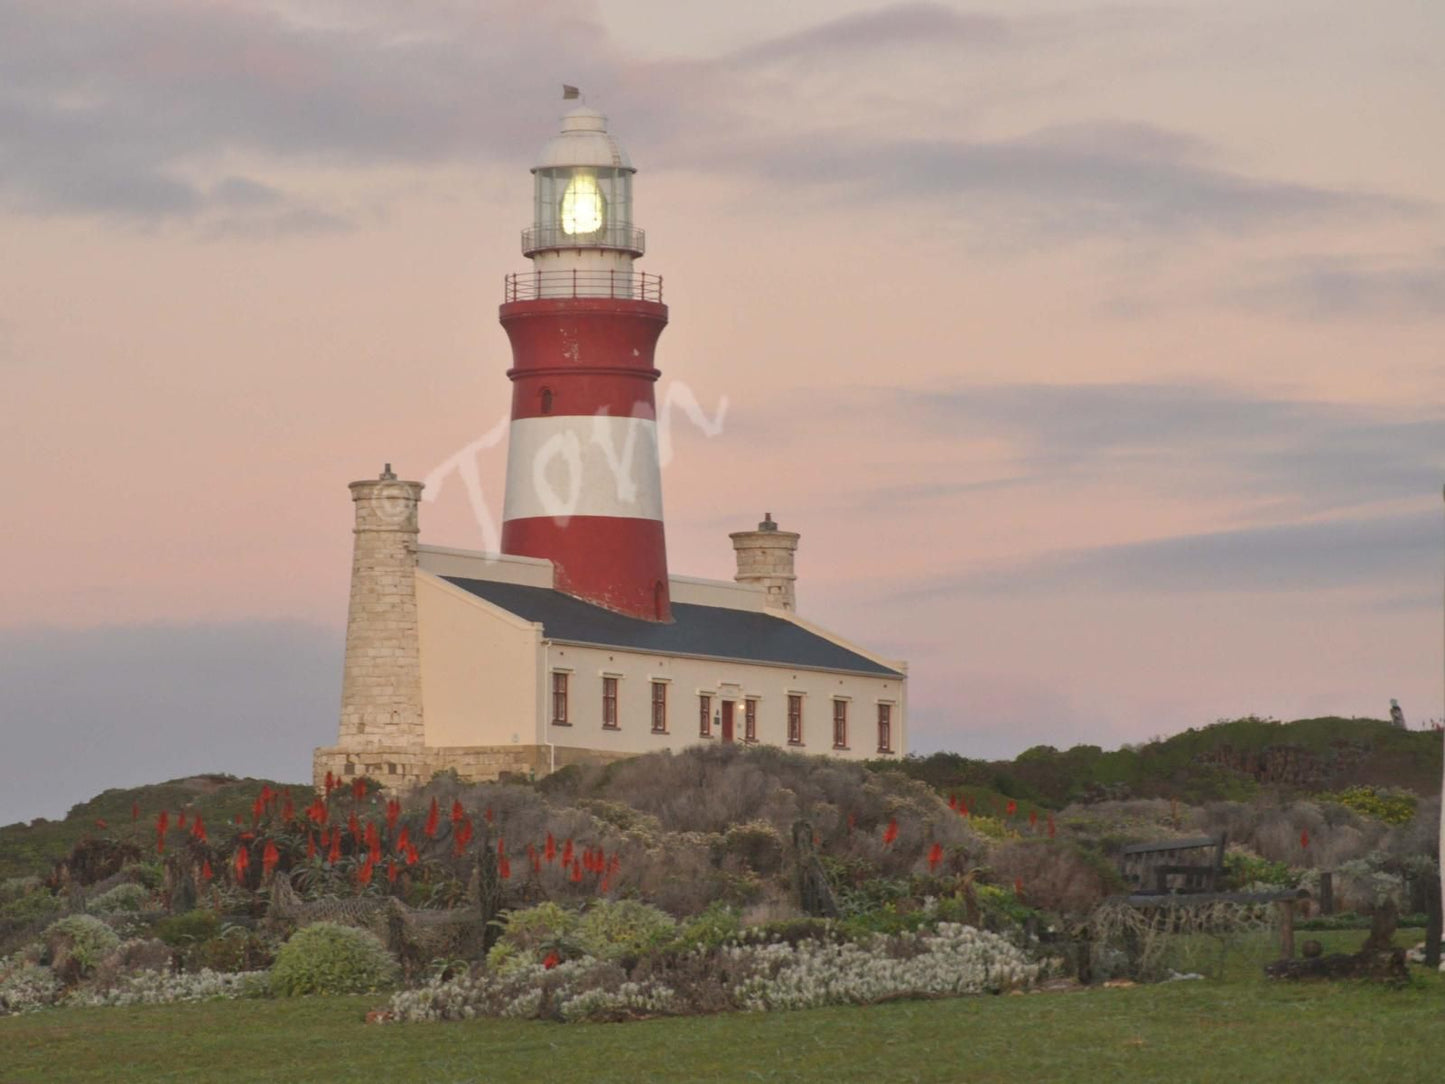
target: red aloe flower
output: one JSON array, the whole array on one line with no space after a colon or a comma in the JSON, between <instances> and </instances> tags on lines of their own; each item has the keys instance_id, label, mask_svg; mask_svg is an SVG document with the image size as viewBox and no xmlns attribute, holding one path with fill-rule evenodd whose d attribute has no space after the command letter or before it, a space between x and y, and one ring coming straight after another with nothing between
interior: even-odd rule
<instances>
[{"instance_id":1,"label":"red aloe flower","mask_svg":"<svg viewBox=\"0 0 1445 1084\"><path fill-rule=\"evenodd\" d=\"M505 842L504 837L500 836L499 835L497 845L497 853L499 858L505 856Z\"/></svg>"},{"instance_id":2,"label":"red aloe flower","mask_svg":"<svg viewBox=\"0 0 1445 1084\"><path fill-rule=\"evenodd\" d=\"M157 816L157 829L158 835L164 836L168 829L169 825L169 816L168 812L163 810Z\"/></svg>"},{"instance_id":3,"label":"red aloe flower","mask_svg":"<svg viewBox=\"0 0 1445 1084\"><path fill-rule=\"evenodd\" d=\"M295 819L294 803L288 792L284 799L281 813L283 821L289 822Z\"/></svg>"},{"instance_id":4,"label":"red aloe flower","mask_svg":"<svg viewBox=\"0 0 1445 1084\"><path fill-rule=\"evenodd\" d=\"M280 855L273 841L268 840L263 850L262 862L263 870L263 874L268 875L274 870L279 861Z\"/></svg>"},{"instance_id":5,"label":"red aloe flower","mask_svg":"<svg viewBox=\"0 0 1445 1084\"><path fill-rule=\"evenodd\" d=\"M555 951L551 951L543 961L544 969L550 969L554 968L560 963L560 959Z\"/></svg>"},{"instance_id":6,"label":"red aloe flower","mask_svg":"<svg viewBox=\"0 0 1445 1084\"><path fill-rule=\"evenodd\" d=\"M400 869L396 864L394 860L388 860L387 865L387 875L389 883L395 883L399 876Z\"/></svg>"},{"instance_id":7,"label":"red aloe flower","mask_svg":"<svg viewBox=\"0 0 1445 1084\"><path fill-rule=\"evenodd\" d=\"M473 834L472 824L469 819L464 817L454 830L454 836L455 854L462 855Z\"/></svg>"},{"instance_id":8,"label":"red aloe flower","mask_svg":"<svg viewBox=\"0 0 1445 1084\"><path fill-rule=\"evenodd\" d=\"M511 870L509 858L504 854L499 858L498 867L499 876L504 880L509 879L511 875Z\"/></svg>"},{"instance_id":9,"label":"red aloe flower","mask_svg":"<svg viewBox=\"0 0 1445 1084\"><path fill-rule=\"evenodd\" d=\"M1300 836L1300 844L1303 850L1309 848L1310 837L1307 829L1302 829Z\"/></svg>"},{"instance_id":10,"label":"red aloe flower","mask_svg":"<svg viewBox=\"0 0 1445 1084\"><path fill-rule=\"evenodd\" d=\"M1024 886L1021 878L1017 877L1016 876L1013 887L1014 891L1016 897L1022 899L1024 894Z\"/></svg>"},{"instance_id":11,"label":"red aloe flower","mask_svg":"<svg viewBox=\"0 0 1445 1084\"><path fill-rule=\"evenodd\" d=\"M395 848L398 854L404 851L410 846L409 827L403 826L397 839Z\"/></svg>"},{"instance_id":12,"label":"red aloe flower","mask_svg":"<svg viewBox=\"0 0 1445 1084\"><path fill-rule=\"evenodd\" d=\"M573 863L574 853L573 841L570 838L565 841L561 860L564 867L569 866Z\"/></svg>"},{"instance_id":13,"label":"red aloe flower","mask_svg":"<svg viewBox=\"0 0 1445 1084\"><path fill-rule=\"evenodd\" d=\"M439 807L437 799L433 797L430 808L424 831L428 838L435 838L439 825Z\"/></svg>"},{"instance_id":14,"label":"red aloe flower","mask_svg":"<svg viewBox=\"0 0 1445 1084\"><path fill-rule=\"evenodd\" d=\"M534 846L530 842L527 846L527 853L533 869L534 873L540 873L541 865L541 857Z\"/></svg>"},{"instance_id":15,"label":"red aloe flower","mask_svg":"<svg viewBox=\"0 0 1445 1084\"><path fill-rule=\"evenodd\" d=\"M605 894L609 891L610 885L610 875L604 875L598 889L601 894Z\"/></svg>"},{"instance_id":16,"label":"red aloe flower","mask_svg":"<svg viewBox=\"0 0 1445 1084\"><path fill-rule=\"evenodd\" d=\"M342 856L341 847L341 833L339 828L333 830L331 841L328 854L328 862L334 864L340 861Z\"/></svg>"},{"instance_id":17,"label":"red aloe flower","mask_svg":"<svg viewBox=\"0 0 1445 1084\"><path fill-rule=\"evenodd\" d=\"M191 833L194 838L200 842L205 843L207 840L207 834L201 814L197 813L192 823Z\"/></svg>"},{"instance_id":18,"label":"red aloe flower","mask_svg":"<svg viewBox=\"0 0 1445 1084\"><path fill-rule=\"evenodd\" d=\"M208 881L212 880L214 875L209 859L204 859L201 871L201 876L203 880Z\"/></svg>"},{"instance_id":19,"label":"red aloe flower","mask_svg":"<svg viewBox=\"0 0 1445 1084\"><path fill-rule=\"evenodd\" d=\"M95 823L96 827L103 830L108 828L108 823L104 819L96 818Z\"/></svg>"},{"instance_id":20,"label":"red aloe flower","mask_svg":"<svg viewBox=\"0 0 1445 1084\"><path fill-rule=\"evenodd\" d=\"M379 833L375 823L368 820L365 825L364 834L364 841L369 850L379 850Z\"/></svg>"},{"instance_id":21,"label":"red aloe flower","mask_svg":"<svg viewBox=\"0 0 1445 1084\"><path fill-rule=\"evenodd\" d=\"M1007 802L1006 809L1006 814L1011 817L1015 815L1017 811L1017 802L1011 799Z\"/></svg>"},{"instance_id":22,"label":"red aloe flower","mask_svg":"<svg viewBox=\"0 0 1445 1084\"><path fill-rule=\"evenodd\" d=\"M465 816L465 811L459 799L454 799L450 812L450 818L453 823L459 823Z\"/></svg>"},{"instance_id":23,"label":"red aloe flower","mask_svg":"<svg viewBox=\"0 0 1445 1084\"><path fill-rule=\"evenodd\" d=\"M236 878L238 882L243 882L250 865L249 850L245 847L241 847L235 852L234 863L236 874Z\"/></svg>"},{"instance_id":24,"label":"red aloe flower","mask_svg":"<svg viewBox=\"0 0 1445 1084\"><path fill-rule=\"evenodd\" d=\"M930 849L928 857L928 864L931 872L935 871L941 860L943 855L943 850L940 843L934 842Z\"/></svg>"},{"instance_id":25,"label":"red aloe flower","mask_svg":"<svg viewBox=\"0 0 1445 1084\"><path fill-rule=\"evenodd\" d=\"M131 812L133 822L139 821L139 807L137 802L133 802Z\"/></svg>"},{"instance_id":26,"label":"red aloe flower","mask_svg":"<svg viewBox=\"0 0 1445 1084\"><path fill-rule=\"evenodd\" d=\"M544 854L546 860L549 864L555 860L556 856L556 844L553 835L549 832L546 837Z\"/></svg>"},{"instance_id":27,"label":"red aloe flower","mask_svg":"<svg viewBox=\"0 0 1445 1084\"><path fill-rule=\"evenodd\" d=\"M951 794L949 800L949 805L950 809L956 811L958 808L958 796Z\"/></svg>"},{"instance_id":28,"label":"red aloe flower","mask_svg":"<svg viewBox=\"0 0 1445 1084\"><path fill-rule=\"evenodd\" d=\"M369 857L357 871L356 878L359 884L364 885L369 885L372 879L373 865Z\"/></svg>"},{"instance_id":29,"label":"red aloe flower","mask_svg":"<svg viewBox=\"0 0 1445 1084\"><path fill-rule=\"evenodd\" d=\"M332 771L327 770L324 781L324 791L327 798L336 786L336 780Z\"/></svg>"},{"instance_id":30,"label":"red aloe flower","mask_svg":"<svg viewBox=\"0 0 1445 1084\"><path fill-rule=\"evenodd\" d=\"M418 860L418 853L416 848L413 844L408 844L405 861L407 865L411 866L416 864Z\"/></svg>"},{"instance_id":31,"label":"red aloe flower","mask_svg":"<svg viewBox=\"0 0 1445 1084\"><path fill-rule=\"evenodd\" d=\"M581 882L583 878L580 863L574 859L572 864L571 881L575 883Z\"/></svg>"},{"instance_id":32,"label":"red aloe flower","mask_svg":"<svg viewBox=\"0 0 1445 1084\"><path fill-rule=\"evenodd\" d=\"M365 798L366 792L366 787L365 776L357 778L353 783L352 788L352 795L355 800L361 800Z\"/></svg>"},{"instance_id":33,"label":"red aloe flower","mask_svg":"<svg viewBox=\"0 0 1445 1084\"><path fill-rule=\"evenodd\" d=\"M896 819L891 819L885 829L883 836L883 844L890 845L894 843L898 837L899 831Z\"/></svg>"},{"instance_id":34,"label":"red aloe flower","mask_svg":"<svg viewBox=\"0 0 1445 1084\"><path fill-rule=\"evenodd\" d=\"M347 825L348 830L351 834L353 839L359 841L361 837L360 823L356 813L354 811L349 814Z\"/></svg>"},{"instance_id":35,"label":"red aloe flower","mask_svg":"<svg viewBox=\"0 0 1445 1084\"><path fill-rule=\"evenodd\" d=\"M485 810L485 818L488 824L492 824L494 821L494 815L491 807L487 807Z\"/></svg>"}]
</instances>

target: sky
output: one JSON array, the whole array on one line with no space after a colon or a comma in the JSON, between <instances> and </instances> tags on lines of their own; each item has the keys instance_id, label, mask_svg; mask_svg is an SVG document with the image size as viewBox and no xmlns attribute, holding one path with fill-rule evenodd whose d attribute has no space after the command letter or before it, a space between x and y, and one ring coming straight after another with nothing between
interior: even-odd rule
<instances>
[{"instance_id":1,"label":"sky","mask_svg":"<svg viewBox=\"0 0 1445 1084\"><path fill-rule=\"evenodd\" d=\"M729 533L763 518L797 531L800 612L909 666L912 746L998 758L1037 744L1115 746L1235 716L1385 715L1394 696L1415 726L1442 715L1441 584L1445 466L1445 7L1432 0L1172 0L1135 4L731 0L726 6L642 0L0 0L0 460L10 468L0 526L0 823L53 815L103 789L212 770L306 780L311 747L335 739L351 540L348 483L392 463L404 477L429 479L422 541L483 549L501 502L509 352L495 310L531 211L530 162L556 128L563 82L580 86L638 165L634 215L649 237L643 269L663 276L671 320L657 352L670 435L663 481L672 572L729 579ZM475 465L475 494L455 466Z\"/></svg>"}]
</instances>

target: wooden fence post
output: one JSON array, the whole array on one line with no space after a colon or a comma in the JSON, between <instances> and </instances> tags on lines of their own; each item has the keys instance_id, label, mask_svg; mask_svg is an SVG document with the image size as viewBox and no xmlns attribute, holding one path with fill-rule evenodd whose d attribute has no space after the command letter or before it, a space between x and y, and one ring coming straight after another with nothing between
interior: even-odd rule
<instances>
[{"instance_id":1,"label":"wooden fence post","mask_svg":"<svg viewBox=\"0 0 1445 1084\"><path fill-rule=\"evenodd\" d=\"M1294 920L1296 905L1296 901L1292 899L1278 901L1278 905L1280 909L1281 917L1280 942L1282 959L1292 959L1294 955Z\"/></svg>"},{"instance_id":2,"label":"wooden fence post","mask_svg":"<svg viewBox=\"0 0 1445 1084\"><path fill-rule=\"evenodd\" d=\"M1319 906L1321 915L1327 916L1335 914L1333 890L1333 876L1331 871L1322 871L1320 875L1319 888Z\"/></svg>"}]
</instances>

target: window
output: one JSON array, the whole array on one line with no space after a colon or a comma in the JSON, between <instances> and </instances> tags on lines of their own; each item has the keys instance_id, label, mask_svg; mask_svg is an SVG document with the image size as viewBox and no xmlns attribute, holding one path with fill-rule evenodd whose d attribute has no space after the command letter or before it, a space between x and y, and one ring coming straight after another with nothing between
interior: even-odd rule
<instances>
[{"instance_id":1,"label":"window","mask_svg":"<svg viewBox=\"0 0 1445 1084\"><path fill-rule=\"evenodd\" d=\"M652 732L657 733L667 733L667 683L653 681L652 686Z\"/></svg>"},{"instance_id":2,"label":"window","mask_svg":"<svg viewBox=\"0 0 1445 1084\"><path fill-rule=\"evenodd\" d=\"M803 705L803 696L798 694L788 694L788 744L803 745L802 715Z\"/></svg>"},{"instance_id":3,"label":"window","mask_svg":"<svg viewBox=\"0 0 1445 1084\"><path fill-rule=\"evenodd\" d=\"M552 724L557 725L568 725L568 672L556 671L552 675Z\"/></svg>"},{"instance_id":4,"label":"window","mask_svg":"<svg viewBox=\"0 0 1445 1084\"><path fill-rule=\"evenodd\" d=\"M882 703L878 704L878 752L889 753L893 752L891 737L891 704Z\"/></svg>"},{"instance_id":5,"label":"window","mask_svg":"<svg viewBox=\"0 0 1445 1084\"><path fill-rule=\"evenodd\" d=\"M754 743L757 739L756 727L757 713L757 699L749 699L745 701L744 718L744 741Z\"/></svg>"},{"instance_id":6,"label":"window","mask_svg":"<svg viewBox=\"0 0 1445 1084\"><path fill-rule=\"evenodd\" d=\"M543 415L551 415L553 407L553 394L550 388L542 388L540 395L540 413Z\"/></svg>"},{"instance_id":7,"label":"window","mask_svg":"<svg viewBox=\"0 0 1445 1084\"><path fill-rule=\"evenodd\" d=\"M602 724L604 728L618 729L617 697L618 693L618 678L604 676L602 680Z\"/></svg>"},{"instance_id":8,"label":"window","mask_svg":"<svg viewBox=\"0 0 1445 1084\"><path fill-rule=\"evenodd\" d=\"M848 701L835 698L833 702L833 749L847 749L847 713Z\"/></svg>"},{"instance_id":9,"label":"window","mask_svg":"<svg viewBox=\"0 0 1445 1084\"><path fill-rule=\"evenodd\" d=\"M706 738L711 736L711 696L706 694L699 694L699 732L701 737Z\"/></svg>"}]
</instances>

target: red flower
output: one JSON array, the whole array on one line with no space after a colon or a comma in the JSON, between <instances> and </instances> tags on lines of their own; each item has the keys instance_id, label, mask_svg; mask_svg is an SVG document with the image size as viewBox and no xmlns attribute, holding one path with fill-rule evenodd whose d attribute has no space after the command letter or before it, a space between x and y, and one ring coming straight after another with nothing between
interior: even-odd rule
<instances>
[{"instance_id":1,"label":"red flower","mask_svg":"<svg viewBox=\"0 0 1445 1084\"><path fill-rule=\"evenodd\" d=\"M499 858L505 856L505 844L504 837L499 836L497 844L497 852Z\"/></svg>"},{"instance_id":2,"label":"red flower","mask_svg":"<svg viewBox=\"0 0 1445 1084\"><path fill-rule=\"evenodd\" d=\"M573 863L574 853L573 843L571 839L566 839L562 854L562 864L565 868Z\"/></svg>"},{"instance_id":3,"label":"red flower","mask_svg":"<svg viewBox=\"0 0 1445 1084\"><path fill-rule=\"evenodd\" d=\"M499 860L498 866L499 876L504 880L509 879L511 875L511 871L510 862L507 856L502 855Z\"/></svg>"},{"instance_id":4,"label":"red flower","mask_svg":"<svg viewBox=\"0 0 1445 1084\"><path fill-rule=\"evenodd\" d=\"M494 821L494 815L491 807L487 807L485 810L485 818L488 824L492 824Z\"/></svg>"},{"instance_id":5,"label":"red flower","mask_svg":"<svg viewBox=\"0 0 1445 1084\"><path fill-rule=\"evenodd\" d=\"M324 789L325 795L329 798L330 794L337 784L332 771L327 770L324 781Z\"/></svg>"},{"instance_id":6,"label":"red flower","mask_svg":"<svg viewBox=\"0 0 1445 1084\"><path fill-rule=\"evenodd\" d=\"M262 798L258 796L254 801L252 807L252 814L253 824L258 823L265 810L265 804Z\"/></svg>"},{"instance_id":7,"label":"red flower","mask_svg":"<svg viewBox=\"0 0 1445 1084\"><path fill-rule=\"evenodd\" d=\"M1302 829L1300 837L1300 844L1303 850L1309 848L1309 834L1307 829Z\"/></svg>"},{"instance_id":8,"label":"red flower","mask_svg":"<svg viewBox=\"0 0 1445 1084\"><path fill-rule=\"evenodd\" d=\"M201 871L202 880L209 881L213 879L213 871L209 859L204 859Z\"/></svg>"},{"instance_id":9,"label":"red flower","mask_svg":"<svg viewBox=\"0 0 1445 1084\"><path fill-rule=\"evenodd\" d=\"M1029 822L1031 827L1036 827L1038 820L1038 814L1037 809L1031 809L1029 815Z\"/></svg>"},{"instance_id":10,"label":"red flower","mask_svg":"<svg viewBox=\"0 0 1445 1084\"><path fill-rule=\"evenodd\" d=\"M165 845L164 836L159 836L157 839L156 849L158 853L164 853Z\"/></svg>"},{"instance_id":11,"label":"red flower","mask_svg":"<svg viewBox=\"0 0 1445 1084\"><path fill-rule=\"evenodd\" d=\"M435 838L439 825L439 807L437 799L433 797L430 808L424 831L428 838Z\"/></svg>"},{"instance_id":12,"label":"red flower","mask_svg":"<svg viewBox=\"0 0 1445 1084\"><path fill-rule=\"evenodd\" d=\"M250 865L250 861L248 848L242 847L235 852L234 861L236 876L238 882L244 881L246 873Z\"/></svg>"},{"instance_id":13,"label":"red flower","mask_svg":"<svg viewBox=\"0 0 1445 1084\"><path fill-rule=\"evenodd\" d=\"M454 830L454 851L457 856L462 855L473 834L473 830L470 820L464 817Z\"/></svg>"},{"instance_id":14,"label":"red flower","mask_svg":"<svg viewBox=\"0 0 1445 1084\"><path fill-rule=\"evenodd\" d=\"M1017 811L1017 802L1011 799L1007 802L1006 809L1006 814L1009 816L1014 816Z\"/></svg>"},{"instance_id":15,"label":"red flower","mask_svg":"<svg viewBox=\"0 0 1445 1084\"><path fill-rule=\"evenodd\" d=\"M407 826L403 826L397 839L395 849L397 853L401 853L407 849L410 845L409 829Z\"/></svg>"},{"instance_id":16,"label":"red flower","mask_svg":"<svg viewBox=\"0 0 1445 1084\"><path fill-rule=\"evenodd\" d=\"M883 836L883 844L890 845L896 841L899 831L896 819L891 819L885 829Z\"/></svg>"},{"instance_id":17,"label":"red flower","mask_svg":"<svg viewBox=\"0 0 1445 1084\"><path fill-rule=\"evenodd\" d=\"M195 817L192 824L191 833L193 837L200 842L205 843L207 840L207 835L202 816L198 813Z\"/></svg>"},{"instance_id":18,"label":"red flower","mask_svg":"<svg viewBox=\"0 0 1445 1084\"><path fill-rule=\"evenodd\" d=\"M957 795L950 795L949 802L950 809L957 811L959 803Z\"/></svg>"},{"instance_id":19,"label":"red flower","mask_svg":"<svg viewBox=\"0 0 1445 1084\"><path fill-rule=\"evenodd\" d=\"M294 808L294 804L288 792L282 806L282 821L289 822L295 818Z\"/></svg>"},{"instance_id":20,"label":"red flower","mask_svg":"<svg viewBox=\"0 0 1445 1084\"><path fill-rule=\"evenodd\" d=\"M389 883L395 883L399 876L400 870L394 860L388 860L387 865L387 874Z\"/></svg>"},{"instance_id":21,"label":"red flower","mask_svg":"<svg viewBox=\"0 0 1445 1084\"><path fill-rule=\"evenodd\" d=\"M1047 834L1049 838L1054 838L1056 833L1056 828L1054 816L1052 812L1050 812L1047 817Z\"/></svg>"},{"instance_id":22,"label":"red flower","mask_svg":"<svg viewBox=\"0 0 1445 1084\"><path fill-rule=\"evenodd\" d=\"M157 816L157 829L158 835L164 836L168 829L169 825L169 816L168 812L163 810Z\"/></svg>"},{"instance_id":23,"label":"red flower","mask_svg":"<svg viewBox=\"0 0 1445 1084\"><path fill-rule=\"evenodd\" d=\"M544 853L546 860L549 864L555 860L556 856L556 845L553 835L549 832L546 838Z\"/></svg>"},{"instance_id":24,"label":"red flower","mask_svg":"<svg viewBox=\"0 0 1445 1084\"><path fill-rule=\"evenodd\" d=\"M935 871L942 858L943 851L940 843L934 842L929 850L928 861L929 867L931 872Z\"/></svg>"},{"instance_id":25,"label":"red flower","mask_svg":"<svg viewBox=\"0 0 1445 1084\"><path fill-rule=\"evenodd\" d=\"M357 870L356 877L359 884L364 885L370 884L373 872L373 865L368 855L367 860L363 862L362 866Z\"/></svg>"},{"instance_id":26,"label":"red flower","mask_svg":"<svg viewBox=\"0 0 1445 1084\"><path fill-rule=\"evenodd\" d=\"M379 850L379 833L375 824L371 821L367 821L365 827L364 834L364 838L366 845L370 850L375 851Z\"/></svg>"},{"instance_id":27,"label":"red flower","mask_svg":"<svg viewBox=\"0 0 1445 1084\"><path fill-rule=\"evenodd\" d=\"M459 799L454 799L450 813L450 818L453 823L458 823L465 817L465 811Z\"/></svg>"},{"instance_id":28,"label":"red flower","mask_svg":"<svg viewBox=\"0 0 1445 1084\"><path fill-rule=\"evenodd\" d=\"M527 846L527 853L530 860L534 873L539 873L541 868L541 860L540 856L533 845L529 843Z\"/></svg>"},{"instance_id":29,"label":"red flower","mask_svg":"<svg viewBox=\"0 0 1445 1084\"><path fill-rule=\"evenodd\" d=\"M102 830L108 828L107 822L103 819L97 818L95 822L96 827Z\"/></svg>"},{"instance_id":30,"label":"red flower","mask_svg":"<svg viewBox=\"0 0 1445 1084\"><path fill-rule=\"evenodd\" d=\"M583 878L580 863L574 859L572 864L571 881L575 883L581 882Z\"/></svg>"},{"instance_id":31,"label":"red flower","mask_svg":"<svg viewBox=\"0 0 1445 1084\"><path fill-rule=\"evenodd\" d=\"M366 792L366 787L365 776L356 778L352 786L352 795L355 800L361 800L365 798Z\"/></svg>"},{"instance_id":32,"label":"red flower","mask_svg":"<svg viewBox=\"0 0 1445 1084\"><path fill-rule=\"evenodd\" d=\"M139 820L139 807L137 802L133 802L131 811L132 815L132 821L135 822Z\"/></svg>"},{"instance_id":33,"label":"red flower","mask_svg":"<svg viewBox=\"0 0 1445 1084\"><path fill-rule=\"evenodd\" d=\"M354 840L360 840L361 836L360 824L356 813L354 811L349 814L347 825L348 830L351 834Z\"/></svg>"},{"instance_id":34,"label":"red flower","mask_svg":"<svg viewBox=\"0 0 1445 1084\"><path fill-rule=\"evenodd\" d=\"M328 862L334 864L340 861L342 856L341 847L341 833L339 828L333 829L328 856Z\"/></svg>"},{"instance_id":35,"label":"red flower","mask_svg":"<svg viewBox=\"0 0 1445 1084\"><path fill-rule=\"evenodd\" d=\"M1021 878L1016 877L1013 886L1015 896L1022 899L1024 894L1024 890L1023 883Z\"/></svg>"},{"instance_id":36,"label":"red flower","mask_svg":"<svg viewBox=\"0 0 1445 1084\"><path fill-rule=\"evenodd\" d=\"M268 875L274 870L279 861L280 855L273 841L268 840L263 850L262 862L263 868L263 874Z\"/></svg>"},{"instance_id":37,"label":"red flower","mask_svg":"<svg viewBox=\"0 0 1445 1084\"><path fill-rule=\"evenodd\" d=\"M554 968L560 963L560 959L555 951L551 951L543 961L544 969L550 969Z\"/></svg>"},{"instance_id":38,"label":"red flower","mask_svg":"<svg viewBox=\"0 0 1445 1084\"><path fill-rule=\"evenodd\" d=\"M408 844L405 860L407 865L411 866L416 864L418 860L418 853L414 845Z\"/></svg>"},{"instance_id":39,"label":"red flower","mask_svg":"<svg viewBox=\"0 0 1445 1084\"><path fill-rule=\"evenodd\" d=\"M315 838L309 831L307 834L307 860L313 859L316 855L317 849Z\"/></svg>"}]
</instances>

